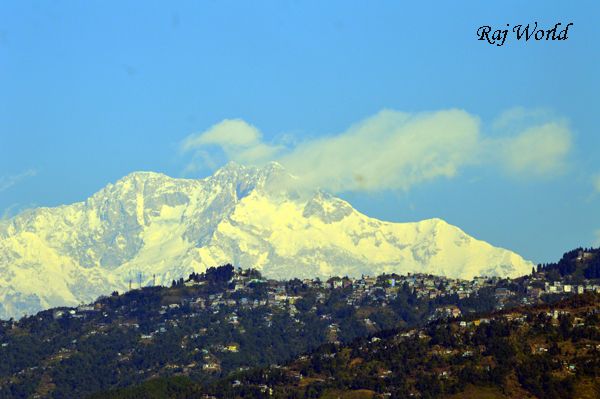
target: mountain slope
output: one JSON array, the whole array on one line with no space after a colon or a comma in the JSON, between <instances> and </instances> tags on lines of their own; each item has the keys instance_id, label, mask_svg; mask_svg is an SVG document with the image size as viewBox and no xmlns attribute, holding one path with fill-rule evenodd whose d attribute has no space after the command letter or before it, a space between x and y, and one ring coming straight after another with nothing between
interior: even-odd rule
<instances>
[{"instance_id":1,"label":"mountain slope","mask_svg":"<svg viewBox=\"0 0 600 399\"><path fill-rule=\"evenodd\" d=\"M104 188L84 202L53 208L40 208L28 211L0 224L0 317L5 318L30 313L53 306L72 305L93 300L99 295L126 289L130 281L161 284L207 267L227 263L260 269L267 277L283 278L365 274L425 272L465 278L481 275L516 276L530 272L532 264L514 253L475 239L440 219L432 219L414 223L390 223L367 217L353 209L347 202L318 191L307 194L294 189L295 178L274 162L261 169L245 167L230 163L206 179L175 179L158 173L144 172L133 173Z\"/></svg>"},{"instance_id":2,"label":"mountain slope","mask_svg":"<svg viewBox=\"0 0 600 399\"><path fill-rule=\"evenodd\" d=\"M90 397L96 399L124 399L145 397L162 398L197 398L203 395L215 398L410 398L496 398L500 399L547 398L598 398L600 394L600 320L597 316L600 296L588 293L549 304L516 308L502 312L476 314L460 319L438 319L424 326L408 329L389 329L342 343L328 343L285 363L233 372L215 381L195 383L193 378L181 376L149 379L140 385L97 393Z\"/></svg>"}]
</instances>

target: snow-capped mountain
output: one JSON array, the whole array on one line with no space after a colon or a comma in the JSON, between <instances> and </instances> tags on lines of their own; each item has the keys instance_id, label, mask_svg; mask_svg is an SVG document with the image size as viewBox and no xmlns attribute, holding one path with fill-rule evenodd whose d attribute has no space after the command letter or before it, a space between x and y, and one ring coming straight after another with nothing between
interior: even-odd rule
<instances>
[{"instance_id":1,"label":"snow-capped mountain","mask_svg":"<svg viewBox=\"0 0 600 399\"><path fill-rule=\"evenodd\" d=\"M294 190L295 177L288 175L281 165L272 163L263 168L244 167L231 162L206 179L175 179L162 174L147 172L133 173L102 189L84 202L53 208L37 208L0 223L0 318L17 317L54 306L79 304L116 290L126 290L131 279L136 287L141 274L142 283L166 284L193 271L200 272L207 267L230 263L243 267L253 267L274 278L376 275L383 272L424 272L464 278L480 275L516 276L528 273L533 265L512 252L472 238L459 229L437 218L414 223L391 223L367 217L355 210L345 201L316 190L310 194Z\"/></svg>"}]
</instances>

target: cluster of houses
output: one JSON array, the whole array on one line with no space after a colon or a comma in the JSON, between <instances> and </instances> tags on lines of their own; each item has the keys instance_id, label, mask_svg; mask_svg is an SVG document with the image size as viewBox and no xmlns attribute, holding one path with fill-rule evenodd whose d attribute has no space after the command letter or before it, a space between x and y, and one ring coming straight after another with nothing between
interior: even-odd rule
<instances>
[{"instance_id":1,"label":"cluster of houses","mask_svg":"<svg viewBox=\"0 0 600 399\"><path fill-rule=\"evenodd\" d=\"M508 321L523 326L528 323L528 314L524 312L507 312L496 315L468 320L458 320L452 333L459 338L462 333L471 331L481 325L485 325L497 320ZM389 345L402 345L406 339L413 338L424 340L431 340L425 328L416 328L399 333L392 342L383 340L375 335L358 348L361 351L367 351L375 353L381 350L387 350ZM470 346L453 347L436 344L431 346L427 355L448 358L454 357L471 358L486 352L486 346L482 344ZM560 309L552 308L542 313L551 324L558 325L561 317L570 315L572 328L585 326L586 317L592 314L600 314L600 309L594 309L574 314L569 309ZM280 370L290 377L294 378L299 381L306 378L299 369L303 364L309 360L308 356L304 355L297 358L297 362L286 365L274 365L270 368ZM548 352L550 345L547 341L534 339L528 342L532 354L539 354ZM580 342L572 350L582 353L600 349L600 344ZM460 311L456 306L448 306L438 309L445 316L452 318L457 318L461 316ZM572 361L560 358L560 363L565 373L574 374L578 368ZM446 365L438 370L439 378L444 379L452 376L452 367ZM380 366L377 370L377 377L384 379L389 378L393 375L393 371ZM478 360L488 372L493 365L493 360L484 357ZM240 387L253 384L236 380L232 382L232 387ZM319 355L323 359L336 358L336 353L324 353ZM272 394L273 389L266 385L260 385L262 392ZM311 376L307 379L313 382L322 382L326 379ZM212 399L215 397L204 395L204 399ZM540 320L539 314L531 319ZM455 342L461 342L458 338ZM342 345L336 341L336 345Z\"/></svg>"},{"instance_id":2,"label":"cluster of houses","mask_svg":"<svg viewBox=\"0 0 600 399\"><path fill-rule=\"evenodd\" d=\"M267 280L247 270L237 269L223 290L205 290L208 282L201 279L190 279L183 284L190 289L183 295L164 295L159 305L155 309L155 331L140 333L140 342L149 344L160 334L177 327L179 318L205 317L207 313L217 315L217 323L225 323L241 333L245 333L239 314L245 310L268 307L264 317L264 326L271 327L273 315L277 313L288 313L291 320L297 323L299 328L304 324L298 307L308 289L315 300L309 309L305 303L301 305L302 312L316 312L319 304L326 303L334 292L341 290L345 291L339 297L349 306L359 307L365 305L386 307L403 291L407 291L419 298L434 299L452 295L459 299L469 298L485 288L495 296L498 310L509 304L538 304L544 294L572 294L588 292L600 292L600 285L587 281L576 285L560 281L548 282L542 272L517 280L503 280L497 277L478 277L471 280L454 279L426 274L386 275L377 277L363 276L359 278L343 277L334 277L327 280L311 279L287 281ZM60 308L52 311L53 319L70 318L80 319L95 318L95 327L89 334L103 333L103 329L113 322L122 328L140 330L139 322L129 316L138 305L134 299L125 306L113 308L105 301L99 301L91 305L82 305L76 308ZM208 372L220 372L219 353L237 353L240 347L234 341L205 348L204 363L197 366ZM439 306L428 319L451 319L463 316L457 302L450 305ZM331 314L320 314L320 318L329 322L327 333L328 341L337 343L340 329ZM188 342L207 334L207 327L183 337L182 348ZM367 328L374 332L378 326L366 316L363 320ZM461 321L461 326L476 325L487 320Z\"/></svg>"},{"instance_id":3,"label":"cluster of houses","mask_svg":"<svg viewBox=\"0 0 600 399\"><path fill-rule=\"evenodd\" d=\"M552 283L545 282L544 291L548 293L569 293L582 294L585 292L593 292L600 293L600 285L598 284L585 283L577 285L578 284L567 284L560 281L556 281Z\"/></svg>"},{"instance_id":4,"label":"cluster of houses","mask_svg":"<svg viewBox=\"0 0 600 399\"><path fill-rule=\"evenodd\" d=\"M492 288L497 302L497 308L502 309L510 302L525 304L536 304L544 294L580 294L586 292L600 292L600 285L587 281L580 284L571 284L560 281L548 282L542 272L521 279L517 289L513 286L499 286L500 277L477 277L471 280L463 280L425 274L409 274L402 276L394 275L377 277L363 276L359 278L343 277L333 277L326 281L315 279L305 279L300 282L304 287L312 289L319 304L325 302L332 290L348 290L345 298L346 304L357 307L368 302L376 301L380 306L386 306L389 301L395 299L400 289L408 289L419 298L433 299L453 295L460 299L468 298L487 286ZM295 305L303 297L290 291L288 282L258 278L247 270L237 269L233 276L227 289L213 294L176 298L170 303L163 304L158 311L161 316L187 305L192 309L186 317L196 317L200 314L196 312L210 311L216 314L226 309L236 308L243 309L251 309L268 306L275 311L286 311L293 317L299 312ZM63 317L84 318L91 313L103 311L103 305L99 302L93 305L82 305L76 308L61 308L53 311L53 318L58 319ZM432 317L460 317L460 309L456 306L439 307ZM236 312L229 312L227 321L235 327L239 324ZM189 287L205 285L206 281L191 279L184 284ZM256 285L264 286L263 295L254 295ZM265 320L267 327L270 320Z\"/></svg>"},{"instance_id":5,"label":"cluster of houses","mask_svg":"<svg viewBox=\"0 0 600 399\"><path fill-rule=\"evenodd\" d=\"M564 295L581 294L591 292L600 293L600 284L594 280L583 279L577 282L556 280L558 281L549 281L543 271L534 275L524 277L521 284L527 294L520 300L523 304L528 305L540 303L540 298L544 295L560 294Z\"/></svg>"}]
</instances>

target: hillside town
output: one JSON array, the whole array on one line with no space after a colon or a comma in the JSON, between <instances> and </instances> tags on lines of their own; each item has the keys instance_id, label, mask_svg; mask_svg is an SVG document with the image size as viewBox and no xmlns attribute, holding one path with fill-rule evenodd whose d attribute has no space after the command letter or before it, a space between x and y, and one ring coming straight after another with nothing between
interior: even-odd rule
<instances>
[{"instance_id":1,"label":"hillside town","mask_svg":"<svg viewBox=\"0 0 600 399\"><path fill-rule=\"evenodd\" d=\"M356 308L375 303L380 306L385 307L396 298L401 289L407 289L419 299L454 298L460 300L478 295L480 291L485 289L492 293L497 302L495 308L502 309L508 305L529 305L543 303L544 295L558 295L581 294L588 292L600 293L600 284L597 279L591 280L583 279L578 285L562 281L548 281L544 272L538 273L515 280L503 279L496 277L477 277L472 280L453 279L429 274L385 275L376 277L364 276L359 278L343 277L335 277L325 281L318 279L310 279L286 281L270 280L256 277L257 271L237 268L232 274L231 278L223 291L206 295L199 291L200 296L184 296L170 303L161 305L158 313L166 324L169 319L169 312L186 307L192 310L186 317L200 317L199 311L207 310L217 314L224 312L229 323L235 326L239 324L238 315L231 308L248 309L267 307L277 311L285 311L292 317L299 312L295 304L304 297L296 294L299 286L303 291L310 290L315 292L316 303L324 304L332 291L337 291L344 296L346 304ZM85 318L96 312L100 312L107 317L102 300L94 304L68 308L55 309L52 313L55 319L66 317ZM429 320L447 316L455 318L461 315L461 310L458 304L437 307ZM208 281L191 277L182 283L186 287L202 287ZM143 334L143 339L149 339L153 334ZM331 319L331 315L323 314L322 319ZM119 315L123 309L116 309L113 314ZM263 295L256 296L260 285ZM307 311L317 311L316 305ZM123 326L137 326L126 322ZM153 333L161 333L160 329Z\"/></svg>"},{"instance_id":2,"label":"hillside town","mask_svg":"<svg viewBox=\"0 0 600 399\"><path fill-rule=\"evenodd\" d=\"M434 398L445 392L464 392L466 397L485 397L492 394L509 397L594 397L598 386L595 380L600 370L598 359L600 348L598 295L593 292L575 297L571 296L549 305L528 306L505 311L498 311L465 319L437 321L424 327L398 331L357 339L346 345L326 345L309 355L303 355L283 365L270 366L257 372L240 373L221 380L208 388L212 394L205 394L203 398L246 397L265 392L274 397L300 397L314 395L351 393L376 397L423 397L425 393L434 392ZM403 363L397 363L396 358L403 358Z\"/></svg>"},{"instance_id":3,"label":"hillside town","mask_svg":"<svg viewBox=\"0 0 600 399\"><path fill-rule=\"evenodd\" d=\"M391 329L404 329L406 334L424 334L423 325L444 320L455 320L461 329L489 322L489 317L477 318L478 314L554 302L575 295L600 292L600 281L590 271L597 258L580 251L569 255L567 261L541 266L529 275L514 279L485 277L463 280L425 274L365 276L280 281L264 278L257 270L236 268L230 265L210 268L203 273L192 273L189 278L173 281L170 287L144 287L99 298L95 303L53 309L20 319L0 322L0 357L8 360L0 364L0 388L13 390L25 389L31 397L47 397L49 392L60 392L68 397L80 396L82 387L69 382L76 375L90 373L106 373L105 385L89 388L89 392L140 382L153 377L183 375L195 378L217 378L252 367L280 363L293 356L305 353L327 343L338 345ZM558 321L560 312L550 317Z\"/></svg>"}]
</instances>

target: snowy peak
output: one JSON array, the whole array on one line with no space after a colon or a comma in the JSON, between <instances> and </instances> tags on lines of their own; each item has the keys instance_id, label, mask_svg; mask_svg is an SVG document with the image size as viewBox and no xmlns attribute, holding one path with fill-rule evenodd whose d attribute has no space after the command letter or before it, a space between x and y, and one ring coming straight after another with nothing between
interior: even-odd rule
<instances>
[{"instance_id":1,"label":"snowy peak","mask_svg":"<svg viewBox=\"0 0 600 399\"><path fill-rule=\"evenodd\" d=\"M479 275L516 276L530 272L532 264L514 253L471 237L458 228L437 218L413 223L392 223L370 218L358 212L347 202L321 191L295 187L299 181L276 162L260 168L229 163L209 177L202 179L177 179L155 172L134 172L105 187L83 202L54 208L40 208L26 212L0 224L0 318L18 316L52 306L73 305L94 300L97 296L126 288L131 277L142 274L145 285L155 277L158 283L166 283L195 271L199 273L208 267L228 263L260 269L267 277L281 278L344 275L420 272L467 278Z\"/></svg>"},{"instance_id":2,"label":"snowy peak","mask_svg":"<svg viewBox=\"0 0 600 399\"><path fill-rule=\"evenodd\" d=\"M207 178L208 183L214 185L221 187L234 187L237 198L241 199L253 190L259 190L264 193L274 195L289 194L293 182L296 178L288 173L282 165L276 162L271 162L262 167L246 167L231 161L214 173L211 177Z\"/></svg>"},{"instance_id":3,"label":"snowy peak","mask_svg":"<svg viewBox=\"0 0 600 399\"><path fill-rule=\"evenodd\" d=\"M247 167L239 164L233 161L231 161L216 171L212 176L207 178L208 180L212 180L220 182L242 182L242 181L255 183L264 182L276 176L287 173L281 164L272 161L263 167L259 167L251 166Z\"/></svg>"},{"instance_id":4,"label":"snowy peak","mask_svg":"<svg viewBox=\"0 0 600 399\"><path fill-rule=\"evenodd\" d=\"M329 195L319 190L305 205L302 215L305 218L316 217L325 223L332 223L340 221L354 212L354 209L347 202Z\"/></svg>"}]
</instances>

